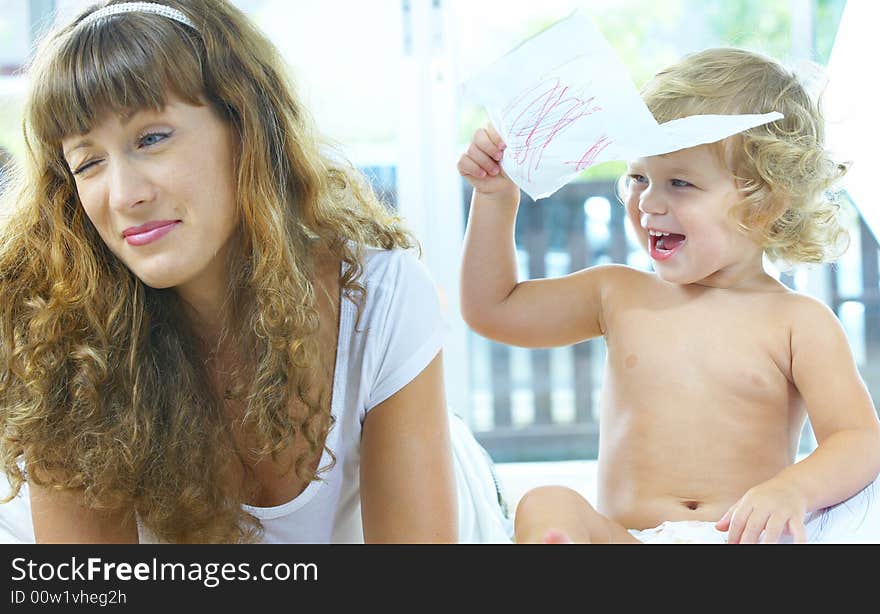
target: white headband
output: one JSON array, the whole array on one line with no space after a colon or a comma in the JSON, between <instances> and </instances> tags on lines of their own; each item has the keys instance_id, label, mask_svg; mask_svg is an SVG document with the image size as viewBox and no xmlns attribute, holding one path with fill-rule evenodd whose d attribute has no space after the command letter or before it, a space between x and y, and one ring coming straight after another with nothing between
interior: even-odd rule
<instances>
[{"instance_id":1,"label":"white headband","mask_svg":"<svg viewBox=\"0 0 880 614\"><path fill-rule=\"evenodd\" d=\"M177 21L197 30L193 22L183 13L177 9L165 5L149 2L127 2L107 6L91 13L82 20L78 25L89 24L101 18L119 14L134 12L150 13L160 15Z\"/></svg>"}]
</instances>

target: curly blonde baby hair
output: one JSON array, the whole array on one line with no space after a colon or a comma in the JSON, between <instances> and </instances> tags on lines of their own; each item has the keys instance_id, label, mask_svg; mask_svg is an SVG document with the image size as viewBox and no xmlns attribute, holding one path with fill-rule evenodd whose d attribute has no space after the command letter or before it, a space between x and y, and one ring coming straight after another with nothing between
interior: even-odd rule
<instances>
[{"instance_id":1,"label":"curly blonde baby hair","mask_svg":"<svg viewBox=\"0 0 880 614\"><path fill-rule=\"evenodd\" d=\"M839 221L839 206L831 188L846 172L846 165L834 161L825 148L824 121L818 101L813 100L795 74L774 60L754 52L733 48L714 48L689 55L658 73L642 89L642 96L657 121L661 123L687 116L701 114L758 114L774 111L782 112L784 118L743 132L713 144L719 156L737 178L743 198L730 212L740 229L754 237L772 260L788 263L819 263L835 259L847 248L848 234Z\"/></svg>"}]
</instances>

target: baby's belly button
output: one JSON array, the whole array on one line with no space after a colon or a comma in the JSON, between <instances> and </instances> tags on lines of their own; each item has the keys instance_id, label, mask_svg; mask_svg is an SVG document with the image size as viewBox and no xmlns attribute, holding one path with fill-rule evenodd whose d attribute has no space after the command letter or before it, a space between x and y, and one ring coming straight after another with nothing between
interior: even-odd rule
<instances>
[{"instance_id":1,"label":"baby's belly button","mask_svg":"<svg viewBox=\"0 0 880 614\"><path fill-rule=\"evenodd\" d=\"M688 499L681 499L674 501L670 507L670 513L676 517L668 519L670 520L688 520L716 521L728 510L726 509L730 506L719 500L714 501L703 499L690 498Z\"/></svg>"},{"instance_id":2,"label":"baby's belly button","mask_svg":"<svg viewBox=\"0 0 880 614\"><path fill-rule=\"evenodd\" d=\"M726 510L723 505L706 499L671 497L659 497L651 503L647 503L643 509L645 511L650 511L648 515L652 517L650 521L656 525L663 521L689 520L712 521L717 521Z\"/></svg>"}]
</instances>

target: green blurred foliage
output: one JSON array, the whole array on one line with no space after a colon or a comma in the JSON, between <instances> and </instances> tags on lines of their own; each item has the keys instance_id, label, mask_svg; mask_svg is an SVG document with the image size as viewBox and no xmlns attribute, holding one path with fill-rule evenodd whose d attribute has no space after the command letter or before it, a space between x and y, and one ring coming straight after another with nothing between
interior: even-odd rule
<instances>
[{"instance_id":1,"label":"green blurred foliage","mask_svg":"<svg viewBox=\"0 0 880 614\"><path fill-rule=\"evenodd\" d=\"M816 0L817 4L816 13L816 38L815 43L816 61L824 65L828 63L846 0Z\"/></svg>"},{"instance_id":2,"label":"green blurred foliage","mask_svg":"<svg viewBox=\"0 0 880 614\"><path fill-rule=\"evenodd\" d=\"M22 101L20 96L6 95L0 97L0 146L17 158L24 153L24 144L21 127Z\"/></svg>"},{"instance_id":3,"label":"green blurred foliage","mask_svg":"<svg viewBox=\"0 0 880 614\"><path fill-rule=\"evenodd\" d=\"M700 3L703 8L705 18L717 35L720 43L750 49L783 60L789 56L792 45L790 2L768 2L764 0L706 0Z\"/></svg>"},{"instance_id":4,"label":"green blurred foliage","mask_svg":"<svg viewBox=\"0 0 880 614\"><path fill-rule=\"evenodd\" d=\"M647 0L625 0L620 3L615 3L613 8L606 7L592 12L597 26L626 66L635 85L640 86L659 70L677 59L680 55L677 41L681 40L681 29L687 25L687 0L666 0L662 2Z\"/></svg>"}]
</instances>

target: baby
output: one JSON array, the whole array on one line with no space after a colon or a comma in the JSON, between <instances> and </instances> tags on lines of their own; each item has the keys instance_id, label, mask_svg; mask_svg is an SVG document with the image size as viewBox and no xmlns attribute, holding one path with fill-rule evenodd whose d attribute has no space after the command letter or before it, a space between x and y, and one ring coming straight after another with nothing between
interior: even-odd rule
<instances>
[{"instance_id":1,"label":"baby","mask_svg":"<svg viewBox=\"0 0 880 614\"><path fill-rule=\"evenodd\" d=\"M641 93L658 123L696 114L784 113L784 118L714 143L631 161L621 189L628 217L653 263L653 274L618 265L595 266L564 277L518 282L513 231L520 192L499 166L506 146L492 126L478 130L457 168L474 188L462 265L461 306L464 318L477 333L500 342L525 347L565 346L603 335L607 346L607 364L601 406L597 510L571 489L543 486L524 495L516 511L516 542L625 542L690 540L749 543L817 540L822 516L841 501L867 507L880 467L880 422L837 318L823 303L790 290L763 270L763 255L787 262L822 262L833 258L846 235L825 192L845 170L831 161L824 149L823 122L816 105L788 71L769 58L738 49L712 49L692 55L656 75ZM808 416L819 446L808 456L795 464L800 434Z\"/></svg>"}]
</instances>

